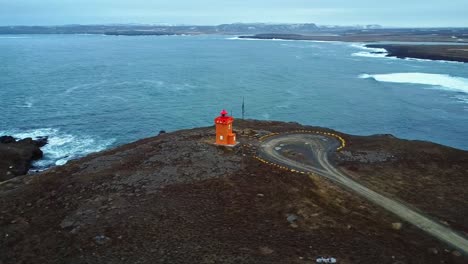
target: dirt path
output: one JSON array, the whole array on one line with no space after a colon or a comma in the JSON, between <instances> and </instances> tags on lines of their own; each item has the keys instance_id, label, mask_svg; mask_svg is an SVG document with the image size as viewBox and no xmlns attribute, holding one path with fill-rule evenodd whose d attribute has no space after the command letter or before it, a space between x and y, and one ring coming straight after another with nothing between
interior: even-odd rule
<instances>
[{"instance_id":1,"label":"dirt path","mask_svg":"<svg viewBox=\"0 0 468 264\"><path fill-rule=\"evenodd\" d=\"M464 237L447 227L440 224L418 212L417 212L401 203L386 197L356 182L333 166L328 159L328 155L335 150L339 143L336 139L314 134L284 134L267 138L261 145L259 149L259 156L279 165L290 167L289 168L306 172L316 173L344 186L349 189L359 194L368 200L382 207L396 215L402 219L418 227L434 237L451 245L457 248L468 255L468 240ZM307 157L316 160L320 166L312 166L296 161L285 156L280 152L281 148L290 145L295 145L310 146L306 148L310 155Z\"/></svg>"}]
</instances>

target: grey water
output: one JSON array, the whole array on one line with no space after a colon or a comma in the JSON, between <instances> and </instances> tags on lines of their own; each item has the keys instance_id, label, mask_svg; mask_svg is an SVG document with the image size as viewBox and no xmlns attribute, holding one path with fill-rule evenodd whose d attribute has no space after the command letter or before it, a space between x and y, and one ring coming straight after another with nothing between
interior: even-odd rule
<instances>
[{"instance_id":1,"label":"grey water","mask_svg":"<svg viewBox=\"0 0 468 264\"><path fill-rule=\"evenodd\" d=\"M468 151L468 64L447 62L386 58L358 44L335 42L286 41L237 39L229 36L144 36L137 37L88 35L2 35L0 41L0 135L11 134L19 137L49 136L50 142L44 149L45 159L35 164L39 168L64 164L67 160L157 134L161 130L172 131L180 129L211 125L221 109L231 110L235 118L240 118L242 98L245 97L246 118L269 120L295 121L303 124L327 127L351 134L364 135L388 133L406 139L427 140Z\"/></svg>"}]
</instances>

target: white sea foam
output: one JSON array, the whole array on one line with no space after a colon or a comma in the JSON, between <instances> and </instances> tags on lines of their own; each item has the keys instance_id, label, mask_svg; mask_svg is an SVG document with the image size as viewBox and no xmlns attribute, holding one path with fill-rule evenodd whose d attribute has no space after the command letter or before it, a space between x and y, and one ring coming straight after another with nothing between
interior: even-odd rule
<instances>
[{"instance_id":1,"label":"white sea foam","mask_svg":"<svg viewBox=\"0 0 468 264\"><path fill-rule=\"evenodd\" d=\"M34 164L35 169L42 170L55 165L64 165L70 160L83 156L87 154L103 150L115 142L115 139L101 140L85 135L78 136L61 132L59 129L47 128L40 129L36 129L21 131L0 131L0 135L10 135L16 138L21 139L29 137L35 139L42 136L48 136L48 144L41 148L44 154L43 159L36 161Z\"/></svg>"},{"instance_id":2,"label":"white sea foam","mask_svg":"<svg viewBox=\"0 0 468 264\"><path fill-rule=\"evenodd\" d=\"M468 96L464 95L458 95L454 97L456 99L460 101L468 104Z\"/></svg>"},{"instance_id":3,"label":"white sea foam","mask_svg":"<svg viewBox=\"0 0 468 264\"><path fill-rule=\"evenodd\" d=\"M414 84L427 85L434 88L465 93L468 93L468 78L456 77L445 74L416 73L391 73L389 74L362 74L358 77L365 79L370 78L380 82L403 83Z\"/></svg>"},{"instance_id":4,"label":"white sea foam","mask_svg":"<svg viewBox=\"0 0 468 264\"><path fill-rule=\"evenodd\" d=\"M382 48L370 48L365 46L365 44L360 44L354 43L349 45L349 46L356 48L363 50L361 51L350 54L353 56L363 57L380 58L389 58L394 59L390 57L386 57L388 54L386 50Z\"/></svg>"},{"instance_id":5,"label":"white sea foam","mask_svg":"<svg viewBox=\"0 0 468 264\"><path fill-rule=\"evenodd\" d=\"M15 107L22 108L31 108L33 106L33 102L29 100L28 100L24 102L24 104L15 105L17 106Z\"/></svg>"},{"instance_id":6,"label":"white sea foam","mask_svg":"<svg viewBox=\"0 0 468 264\"><path fill-rule=\"evenodd\" d=\"M459 64L464 64L464 62L455 61L439 60L422 59L416 58L405 58L403 59L409 61L426 62L437 62L442 63Z\"/></svg>"},{"instance_id":7,"label":"white sea foam","mask_svg":"<svg viewBox=\"0 0 468 264\"><path fill-rule=\"evenodd\" d=\"M386 49L380 48L371 48L366 46L366 44L358 43L354 43L349 45L349 46L360 49L363 51L353 53L351 54L352 56L363 57L376 58L395 59L399 59L401 58L393 57L387 57L388 53ZM423 59L415 58L405 58L403 59L408 61L425 62L431 62L448 63L463 64L463 62L454 61L438 60Z\"/></svg>"},{"instance_id":8,"label":"white sea foam","mask_svg":"<svg viewBox=\"0 0 468 264\"><path fill-rule=\"evenodd\" d=\"M289 102L285 102L287 103L280 104L275 106L275 108L284 109L289 109L291 105Z\"/></svg>"},{"instance_id":9,"label":"white sea foam","mask_svg":"<svg viewBox=\"0 0 468 264\"><path fill-rule=\"evenodd\" d=\"M361 51L361 52L352 53L351 55L353 56L362 57L379 58L392 58L390 57L386 57L387 55L387 53L374 53L365 51Z\"/></svg>"},{"instance_id":10,"label":"white sea foam","mask_svg":"<svg viewBox=\"0 0 468 264\"><path fill-rule=\"evenodd\" d=\"M367 47L366 44L362 44L352 43L354 44L350 44L350 46L356 48L367 51L372 52L387 53L386 49L380 48L375 48Z\"/></svg>"},{"instance_id":11,"label":"white sea foam","mask_svg":"<svg viewBox=\"0 0 468 264\"><path fill-rule=\"evenodd\" d=\"M270 119L270 114L268 113L263 113L262 115L263 119L268 120Z\"/></svg>"},{"instance_id":12,"label":"white sea foam","mask_svg":"<svg viewBox=\"0 0 468 264\"><path fill-rule=\"evenodd\" d=\"M88 83L76 85L66 89L65 92L65 94L69 94L77 90L90 88L94 87L99 86L106 83L108 81L106 80L102 80L94 83Z\"/></svg>"}]
</instances>

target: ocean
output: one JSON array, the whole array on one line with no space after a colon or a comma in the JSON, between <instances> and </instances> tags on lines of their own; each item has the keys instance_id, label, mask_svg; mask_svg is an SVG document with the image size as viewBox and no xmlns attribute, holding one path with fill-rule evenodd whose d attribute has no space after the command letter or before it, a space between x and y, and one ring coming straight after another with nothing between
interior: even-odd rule
<instances>
[{"instance_id":1,"label":"ocean","mask_svg":"<svg viewBox=\"0 0 468 264\"><path fill-rule=\"evenodd\" d=\"M242 98L245 97L245 117L254 119L292 121L310 125L327 127L347 133L360 135L390 134L407 139L427 140L468 151L468 64L451 62L388 58L356 43L240 39L228 36L140 36L136 37L91 35L0 35L0 135L11 135L21 138L26 137L49 136L49 144L43 148L45 158L35 163L37 169L64 164L69 160L143 138L157 135L160 130L169 131L211 125L221 109L225 109L237 118L241 115Z\"/></svg>"}]
</instances>

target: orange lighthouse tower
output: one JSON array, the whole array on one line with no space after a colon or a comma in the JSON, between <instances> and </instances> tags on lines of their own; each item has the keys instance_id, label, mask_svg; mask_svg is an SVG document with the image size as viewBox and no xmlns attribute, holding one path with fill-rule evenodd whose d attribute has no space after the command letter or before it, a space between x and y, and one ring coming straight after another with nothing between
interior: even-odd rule
<instances>
[{"instance_id":1,"label":"orange lighthouse tower","mask_svg":"<svg viewBox=\"0 0 468 264\"><path fill-rule=\"evenodd\" d=\"M216 132L216 144L221 145L235 145L236 143L236 135L231 131L233 130L232 125L234 119L232 116L228 116L228 112L227 111L223 109L221 112L219 117L215 118Z\"/></svg>"}]
</instances>

